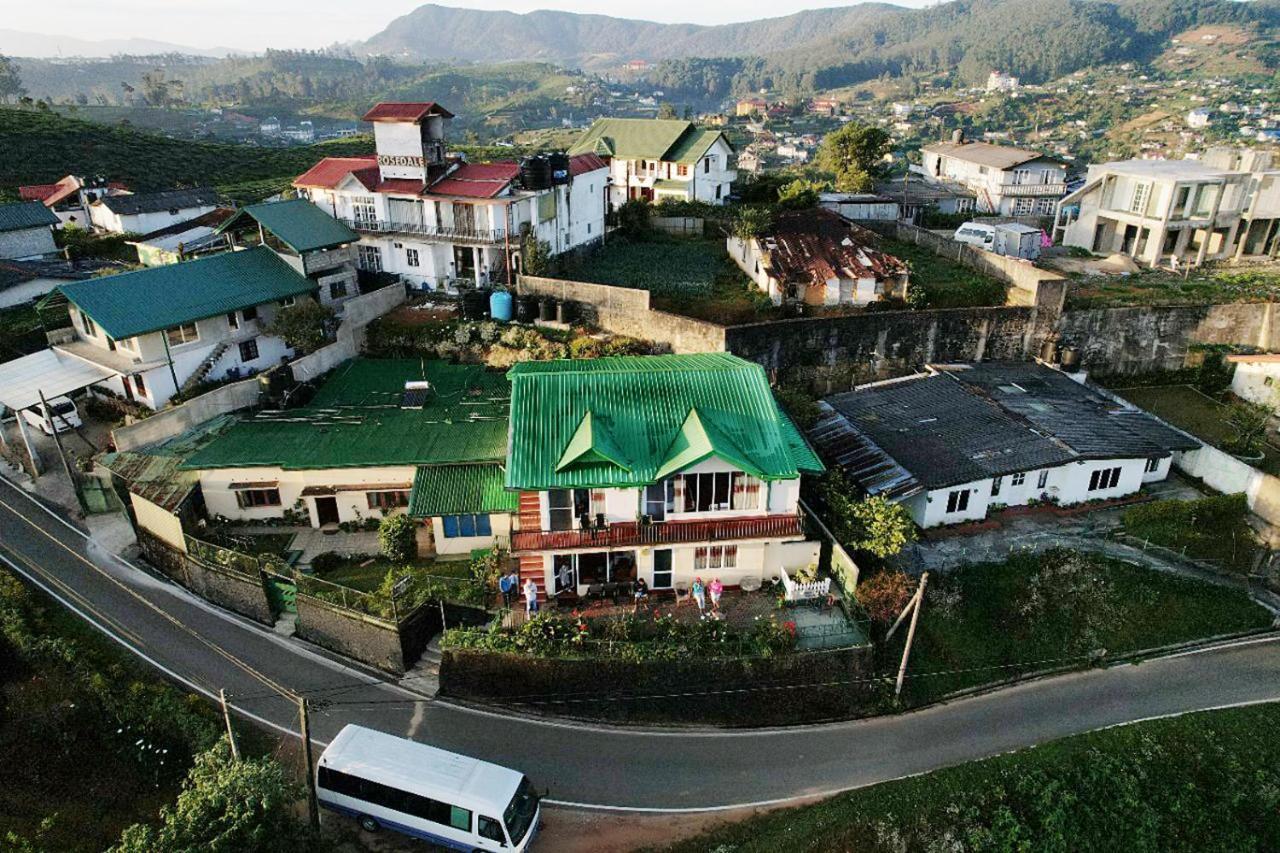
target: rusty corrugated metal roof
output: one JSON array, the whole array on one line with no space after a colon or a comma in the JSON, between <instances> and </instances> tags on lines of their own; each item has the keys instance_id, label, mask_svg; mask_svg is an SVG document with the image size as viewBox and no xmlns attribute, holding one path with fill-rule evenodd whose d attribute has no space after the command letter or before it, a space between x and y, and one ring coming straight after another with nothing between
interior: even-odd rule
<instances>
[{"instance_id":1,"label":"rusty corrugated metal roof","mask_svg":"<svg viewBox=\"0 0 1280 853\"><path fill-rule=\"evenodd\" d=\"M773 275L781 281L820 286L835 278L856 279L872 278L878 281L907 273L907 265L896 257L878 249L876 235L865 228L850 224L833 212L822 207L781 213L767 234L759 238L767 251L767 264Z\"/></svg>"}]
</instances>

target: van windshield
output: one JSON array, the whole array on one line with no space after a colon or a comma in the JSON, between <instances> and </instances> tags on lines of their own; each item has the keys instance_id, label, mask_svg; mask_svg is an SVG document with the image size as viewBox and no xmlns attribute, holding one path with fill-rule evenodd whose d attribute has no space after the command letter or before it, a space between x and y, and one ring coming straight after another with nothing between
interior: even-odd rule
<instances>
[{"instance_id":1,"label":"van windshield","mask_svg":"<svg viewBox=\"0 0 1280 853\"><path fill-rule=\"evenodd\" d=\"M526 776L521 782L511 801L505 810L503 816L512 845L517 845L521 843L531 827L538 805L538 797Z\"/></svg>"},{"instance_id":2,"label":"van windshield","mask_svg":"<svg viewBox=\"0 0 1280 853\"><path fill-rule=\"evenodd\" d=\"M75 411L74 403L69 401L58 403L53 403L50 407L54 415L64 415Z\"/></svg>"}]
</instances>

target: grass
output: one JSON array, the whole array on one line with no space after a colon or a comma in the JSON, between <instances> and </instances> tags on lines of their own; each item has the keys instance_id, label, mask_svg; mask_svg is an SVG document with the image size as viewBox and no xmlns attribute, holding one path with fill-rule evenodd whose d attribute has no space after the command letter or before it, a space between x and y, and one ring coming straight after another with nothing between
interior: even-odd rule
<instances>
[{"instance_id":1,"label":"grass","mask_svg":"<svg viewBox=\"0 0 1280 853\"><path fill-rule=\"evenodd\" d=\"M1129 535L1184 554L1188 557L1209 562L1243 575L1252 569L1262 548L1248 521L1249 512L1245 494L1211 496L1191 501L1165 500L1141 505L1126 511L1122 518L1125 531Z\"/></svg>"},{"instance_id":2,"label":"grass","mask_svg":"<svg viewBox=\"0 0 1280 853\"><path fill-rule=\"evenodd\" d=\"M910 663L904 698L910 706L928 703L954 691L996 681L1022 673L1061 666L1084 665L1101 649L1110 657L1206 637L1264 627L1272 623L1271 613L1250 600L1243 591L1164 573L1091 554L1053 551L1045 553L1017 555L1002 563L967 565L945 575L932 576ZM895 664L900 657L904 632L898 632L885 656Z\"/></svg>"},{"instance_id":3,"label":"grass","mask_svg":"<svg viewBox=\"0 0 1280 853\"><path fill-rule=\"evenodd\" d=\"M923 288L925 293L925 308L956 308L1001 305L1005 303L1008 285L939 255L926 247L883 237L880 248L909 263L911 270L910 287Z\"/></svg>"},{"instance_id":4,"label":"grass","mask_svg":"<svg viewBox=\"0 0 1280 853\"><path fill-rule=\"evenodd\" d=\"M1131 402L1208 443L1220 448L1234 437L1234 431L1226 422L1227 407L1189 385L1116 389L1118 394ZM1280 475L1280 450L1269 444L1263 446L1264 460L1257 467L1268 473Z\"/></svg>"},{"instance_id":5,"label":"grass","mask_svg":"<svg viewBox=\"0 0 1280 853\"><path fill-rule=\"evenodd\" d=\"M1121 850L1148 853L1171 851L1259 851L1280 849L1280 739L1269 735L1280 727L1280 704L1199 713L1083 734L1009 754L861 789L804 807L779 810L718 828L667 848L672 853L750 853L844 851L867 853L934 850L1072 851Z\"/></svg>"},{"instance_id":6,"label":"grass","mask_svg":"<svg viewBox=\"0 0 1280 853\"><path fill-rule=\"evenodd\" d=\"M409 564L395 563L383 557L376 556L362 560L347 561L316 573L321 579L362 592L373 592L379 588L389 571L395 570L398 574L410 570L438 577L470 578L469 562L465 560L447 561L436 561L429 558L420 558Z\"/></svg>"},{"instance_id":7,"label":"grass","mask_svg":"<svg viewBox=\"0 0 1280 853\"><path fill-rule=\"evenodd\" d=\"M1182 304L1203 304L1248 301L1272 301L1280 299L1280 266L1272 264L1252 269L1201 267L1185 276L1165 270L1148 270L1126 276L1102 275L1075 279L1068 292L1067 307L1072 308Z\"/></svg>"}]
</instances>

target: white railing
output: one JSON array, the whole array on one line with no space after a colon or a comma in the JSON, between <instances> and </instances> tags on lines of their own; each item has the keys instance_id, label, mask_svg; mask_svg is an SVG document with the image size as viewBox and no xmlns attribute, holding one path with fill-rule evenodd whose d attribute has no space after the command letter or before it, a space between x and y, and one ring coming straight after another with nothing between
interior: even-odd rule
<instances>
[{"instance_id":1,"label":"white railing","mask_svg":"<svg viewBox=\"0 0 1280 853\"><path fill-rule=\"evenodd\" d=\"M831 581L830 577L815 581L804 583L795 582L788 574L785 569L780 569L781 577L784 588L786 602L795 602L814 599L823 599L829 594Z\"/></svg>"}]
</instances>

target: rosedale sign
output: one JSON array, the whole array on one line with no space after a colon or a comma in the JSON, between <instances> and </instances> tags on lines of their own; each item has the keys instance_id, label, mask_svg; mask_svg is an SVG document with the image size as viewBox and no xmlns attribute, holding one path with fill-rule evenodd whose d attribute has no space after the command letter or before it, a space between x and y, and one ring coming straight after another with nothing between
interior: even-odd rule
<instances>
[{"instance_id":1,"label":"rosedale sign","mask_svg":"<svg viewBox=\"0 0 1280 853\"><path fill-rule=\"evenodd\" d=\"M393 167L397 166L422 168L424 165L424 157L411 155L400 155L378 154L377 161L379 166L388 166Z\"/></svg>"}]
</instances>

